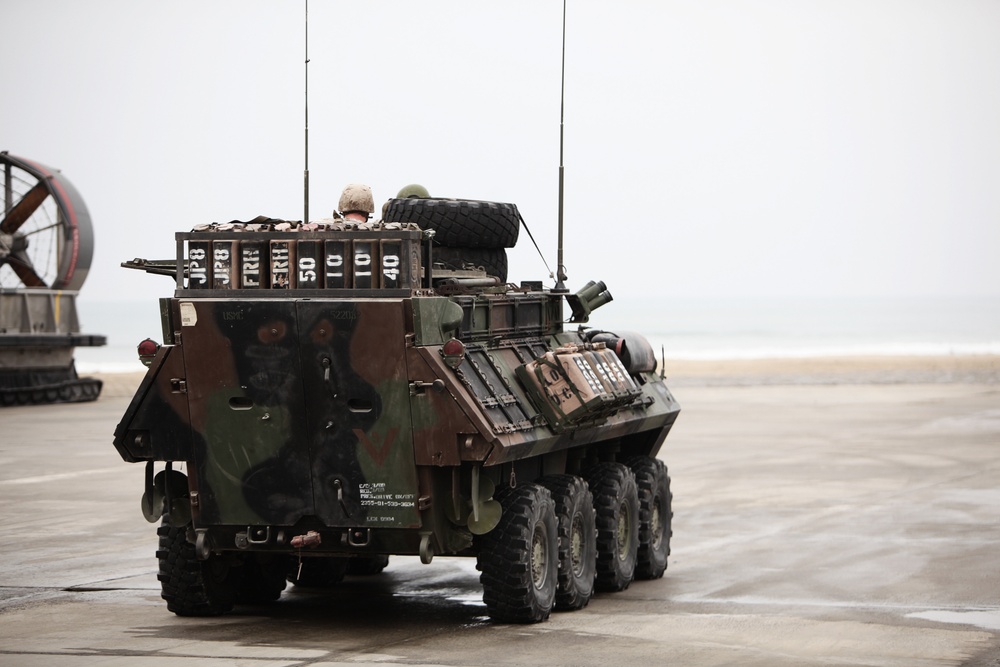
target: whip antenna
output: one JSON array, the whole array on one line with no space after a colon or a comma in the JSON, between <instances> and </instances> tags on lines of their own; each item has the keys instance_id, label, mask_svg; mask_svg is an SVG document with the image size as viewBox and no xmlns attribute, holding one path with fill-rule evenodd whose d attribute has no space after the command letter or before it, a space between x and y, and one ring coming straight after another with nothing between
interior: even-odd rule
<instances>
[{"instance_id":1,"label":"whip antenna","mask_svg":"<svg viewBox=\"0 0 1000 667\"><path fill-rule=\"evenodd\" d=\"M569 290L565 287L566 273L563 256L563 227L564 189L564 170L563 153L565 78L566 13L566 0L563 1L562 40L561 87L560 116L559 174L558 197L558 229L557 252L557 282L552 292L565 293Z\"/></svg>"},{"instance_id":2,"label":"whip antenna","mask_svg":"<svg viewBox=\"0 0 1000 667\"><path fill-rule=\"evenodd\" d=\"M309 62L308 51L308 0L305 0L305 139L305 149L304 153L305 157L304 176L304 211L303 224L309 223L309 170L308 161L309 151L308 128L308 66Z\"/></svg>"}]
</instances>

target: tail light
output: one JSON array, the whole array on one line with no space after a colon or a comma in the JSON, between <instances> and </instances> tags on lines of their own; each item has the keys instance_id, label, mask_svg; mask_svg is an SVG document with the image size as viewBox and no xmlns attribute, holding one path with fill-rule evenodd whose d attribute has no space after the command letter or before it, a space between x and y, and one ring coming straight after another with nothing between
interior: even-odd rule
<instances>
[{"instance_id":1,"label":"tail light","mask_svg":"<svg viewBox=\"0 0 1000 667\"><path fill-rule=\"evenodd\" d=\"M465 356L466 349L464 344L459 340L452 338L443 345L442 354L446 365L453 369L457 370L463 363Z\"/></svg>"},{"instance_id":2,"label":"tail light","mask_svg":"<svg viewBox=\"0 0 1000 667\"><path fill-rule=\"evenodd\" d=\"M156 354L160 347L160 344L148 338L138 343L137 350L139 359L146 367L150 366Z\"/></svg>"}]
</instances>

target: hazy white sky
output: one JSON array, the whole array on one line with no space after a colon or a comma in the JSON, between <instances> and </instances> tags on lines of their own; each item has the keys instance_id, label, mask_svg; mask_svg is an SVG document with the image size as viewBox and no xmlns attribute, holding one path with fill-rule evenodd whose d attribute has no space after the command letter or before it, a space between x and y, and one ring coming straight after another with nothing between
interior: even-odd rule
<instances>
[{"instance_id":1,"label":"hazy white sky","mask_svg":"<svg viewBox=\"0 0 1000 667\"><path fill-rule=\"evenodd\" d=\"M605 2L570 0L568 15L565 130L567 257L570 288L603 278L617 297L659 292L676 297L725 296L1000 295L1000 3L995 0L790 0ZM95 223L96 249L85 297L137 299L170 294L170 280L118 268L123 259L171 257L174 233L204 222L268 216L300 219L303 212L304 1L0 0L1 61L0 148L60 168L83 194ZM311 215L329 216L345 182L368 182L379 204L409 182L423 183L433 195L516 202L554 269L557 204L561 11L559 0L507 2L428 1L312 2L309 7L309 90ZM525 235L511 255L511 279L543 278L544 268Z\"/></svg>"}]
</instances>

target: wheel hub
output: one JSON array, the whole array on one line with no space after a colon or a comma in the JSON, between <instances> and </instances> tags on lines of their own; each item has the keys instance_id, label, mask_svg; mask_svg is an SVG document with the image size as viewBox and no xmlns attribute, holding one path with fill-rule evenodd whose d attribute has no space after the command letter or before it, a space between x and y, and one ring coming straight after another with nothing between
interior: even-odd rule
<instances>
[{"instance_id":1,"label":"wheel hub","mask_svg":"<svg viewBox=\"0 0 1000 667\"><path fill-rule=\"evenodd\" d=\"M623 502L620 508L617 530L617 536L618 556L620 560L626 560L629 555L629 537L631 533L631 517L628 505Z\"/></svg>"},{"instance_id":2,"label":"wheel hub","mask_svg":"<svg viewBox=\"0 0 1000 667\"><path fill-rule=\"evenodd\" d=\"M542 589L546 583L547 575L547 565L548 557L546 541L546 534L544 530L536 527L533 536L531 554L531 571L533 584L536 589Z\"/></svg>"},{"instance_id":3,"label":"wheel hub","mask_svg":"<svg viewBox=\"0 0 1000 667\"><path fill-rule=\"evenodd\" d=\"M661 519L660 502L655 502L652 509L650 521L651 535L651 545L655 552L659 550L663 539L664 529Z\"/></svg>"},{"instance_id":4,"label":"wheel hub","mask_svg":"<svg viewBox=\"0 0 1000 667\"><path fill-rule=\"evenodd\" d=\"M583 524L582 517L578 514L573 517L570 540L570 558L572 570L575 576L581 576L584 570L584 558L583 553L584 549Z\"/></svg>"}]
</instances>

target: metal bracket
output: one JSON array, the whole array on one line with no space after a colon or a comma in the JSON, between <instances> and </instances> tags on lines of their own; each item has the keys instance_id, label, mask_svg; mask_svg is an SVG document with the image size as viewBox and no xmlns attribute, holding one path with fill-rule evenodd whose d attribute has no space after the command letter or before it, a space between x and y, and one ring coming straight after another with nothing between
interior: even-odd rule
<instances>
[{"instance_id":1,"label":"metal bracket","mask_svg":"<svg viewBox=\"0 0 1000 667\"><path fill-rule=\"evenodd\" d=\"M247 540L249 544L267 544L270 540L270 526L258 527L247 526Z\"/></svg>"},{"instance_id":2,"label":"metal bracket","mask_svg":"<svg viewBox=\"0 0 1000 667\"><path fill-rule=\"evenodd\" d=\"M371 530L368 528L353 528L348 531L347 540L349 545L355 547L364 547L369 545L371 541Z\"/></svg>"},{"instance_id":3,"label":"metal bracket","mask_svg":"<svg viewBox=\"0 0 1000 667\"><path fill-rule=\"evenodd\" d=\"M431 543L432 533L428 532L422 532L419 548L419 553L420 559L423 564L430 564L432 561L435 554L433 546Z\"/></svg>"},{"instance_id":4,"label":"metal bracket","mask_svg":"<svg viewBox=\"0 0 1000 667\"><path fill-rule=\"evenodd\" d=\"M207 543L207 529L195 529L196 536L195 543L195 552L197 560L208 560L210 553Z\"/></svg>"},{"instance_id":5,"label":"metal bracket","mask_svg":"<svg viewBox=\"0 0 1000 667\"><path fill-rule=\"evenodd\" d=\"M415 396L424 394L426 389L429 388L433 389L439 393L445 391L445 382L439 378L431 382L417 381L411 382L409 385L409 390L410 396Z\"/></svg>"}]
</instances>

